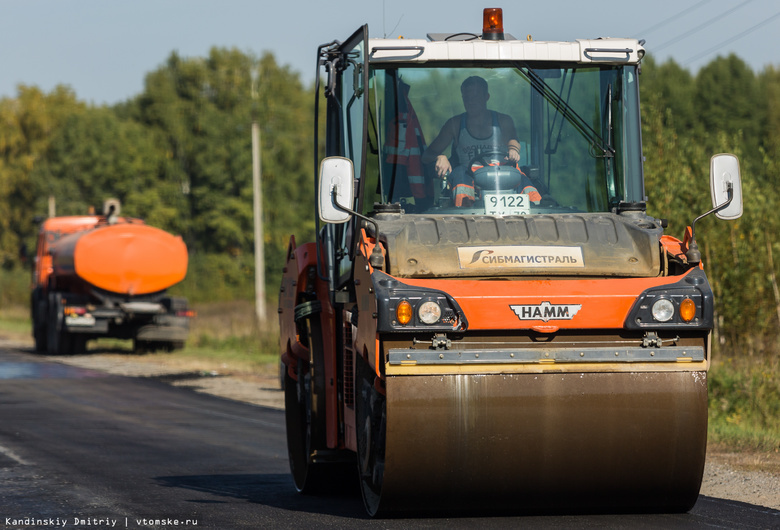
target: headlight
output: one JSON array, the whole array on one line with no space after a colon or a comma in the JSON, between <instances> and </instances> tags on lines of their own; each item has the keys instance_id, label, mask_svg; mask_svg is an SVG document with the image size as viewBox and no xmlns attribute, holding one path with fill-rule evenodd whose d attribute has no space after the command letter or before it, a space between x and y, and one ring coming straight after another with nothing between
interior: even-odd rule
<instances>
[{"instance_id":1,"label":"headlight","mask_svg":"<svg viewBox=\"0 0 780 530\"><path fill-rule=\"evenodd\" d=\"M651 287L642 292L627 315L625 322L626 329L637 330L650 330L695 329L712 330L714 326L714 315L713 292L702 269L692 269L683 278L672 284Z\"/></svg>"},{"instance_id":2,"label":"headlight","mask_svg":"<svg viewBox=\"0 0 780 530\"><path fill-rule=\"evenodd\" d=\"M374 271L371 278L376 298L376 311L373 315L377 322L377 332L383 333L412 332L421 330L439 332L464 333L468 328L468 322L465 314L454 298L446 292L431 288L408 285L380 271Z\"/></svg>"},{"instance_id":3,"label":"headlight","mask_svg":"<svg viewBox=\"0 0 780 530\"><path fill-rule=\"evenodd\" d=\"M652 314L654 319L661 322L667 322L673 317L674 313L674 304L670 300L666 299L659 299L653 304L652 309Z\"/></svg>"},{"instance_id":4,"label":"headlight","mask_svg":"<svg viewBox=\"0 0 780 530\"><path fill-rule=\"evenodd\" d=\"M425 301L418 307L418 316L421 322L429 325L434 324L440 320L442 314L442 310L438 303L431 301Z\"/></svg>"}]
</instances>

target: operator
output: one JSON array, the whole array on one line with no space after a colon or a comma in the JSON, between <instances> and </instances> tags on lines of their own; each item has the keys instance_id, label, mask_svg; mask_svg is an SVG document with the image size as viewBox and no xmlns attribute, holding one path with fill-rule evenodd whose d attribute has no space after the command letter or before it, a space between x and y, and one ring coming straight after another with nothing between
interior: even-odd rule
<instances>
[{"instance_id":1,"label":"operator","mask_svg":"<svg viewBox=\"0 0 780 530\"><path fill-rule=\"evenodd\" d=\"M473 180L468 165L478 153L507 149L507 154L504 159L516 165L520 159L520 144L517 140L514 122L510 116L487 109L487 103L490 97L486 80L476 75L466 79L461 86L461 94L466 113L449 118L436 138L423 153L421 160L423 164L435 163L436 174L441 178L449 177L455 206L470 206L476 200ZM519 187L521 193L528 194L529 199L536 202L541 200L541 196L526 175ZM441 153L452 144L454 168L447 156Z\"/></svg>"}]
</instances>

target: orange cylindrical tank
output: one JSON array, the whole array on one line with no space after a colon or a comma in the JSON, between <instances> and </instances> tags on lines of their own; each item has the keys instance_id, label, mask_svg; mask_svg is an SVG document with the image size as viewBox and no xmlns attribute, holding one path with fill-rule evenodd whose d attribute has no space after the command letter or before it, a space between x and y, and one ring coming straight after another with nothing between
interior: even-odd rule
<instances>
[{"instance_id":1,"label":"orange cylindrical tank","mask_svg":"<svg viewBox=\"0 0 780 530\"><path fill-rule=\"evenodd\" d=\"M188 257L186 246L180 236L174 236L162 230L140 223L120 223L100 226L93 229L67 235L51 246L54 275L70 276L75 275L87 283L110 292L131 295L139 295L161 291L174 285L184 279L187 271Z\"/></svg>"}]
</instances>

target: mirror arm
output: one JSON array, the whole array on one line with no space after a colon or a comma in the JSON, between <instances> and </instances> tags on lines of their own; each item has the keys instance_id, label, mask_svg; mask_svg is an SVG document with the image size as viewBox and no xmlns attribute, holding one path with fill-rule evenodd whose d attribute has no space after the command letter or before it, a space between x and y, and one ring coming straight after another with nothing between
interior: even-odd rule
<instances>
[{"instance_id":1,"label":"mirror arm","mask_svg":"<svg viewBox=\"0 0 780 530\"><path fill-rule=\"evenodd\" d=\"M379 243L379 228L378 223L374 220L344 206L338 203L337 198L337 189L334 187L331 192L333 203L336 207L372 224L373 224L375 232L376 241L369 259L369 263L373 268L381 270L384 263L384 257L381 251Z\"/></svg>"},{"instance_id":2,"label":"mirror arm","mask_svg":"<svg viewBox=\"0 0 780 530\"><path fill-rule=\"evenodd\" d=\"M727 185L728 200L724 203L714 208L695 218L691 226L691 239L688 246L688 249L685 254L689 263L693 264L697 264L701 262L701 256L695 236L695 225L697 221L711 214L721 210L730 205L734 197L733 190L733 185L730 181Z\"/></svg>"}]
</instances>

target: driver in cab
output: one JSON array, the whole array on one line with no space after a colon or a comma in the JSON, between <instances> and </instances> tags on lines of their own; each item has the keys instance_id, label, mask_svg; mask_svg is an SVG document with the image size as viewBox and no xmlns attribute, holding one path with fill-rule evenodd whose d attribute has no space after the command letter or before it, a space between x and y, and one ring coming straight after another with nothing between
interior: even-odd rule
<instances>
[{"instance_id":1,"label":"driver in cab","mask_svg":"<svg viewBox=\"0 0 780 530\"><path fill-rule=\"evenodd\" d=\"M481 153L500 151L506 151L505 160L516 166L520 159L520 145L516 138L516 130L512 118L508 115L489 110L486 105L490 97L487 82L481 77L473 76L466 79L461 86L461 95L466 112L451 118L446 122L439 134L422 155L422 164L435 163L436 174L441 178L449 177L455 206L471 206L476 198L470 163ZM516 193L528 194L530 201L538 202L542 197L525 175ZM448 146L452 146L452 162L443 152Z\"/></svg>"}]
</instances>

